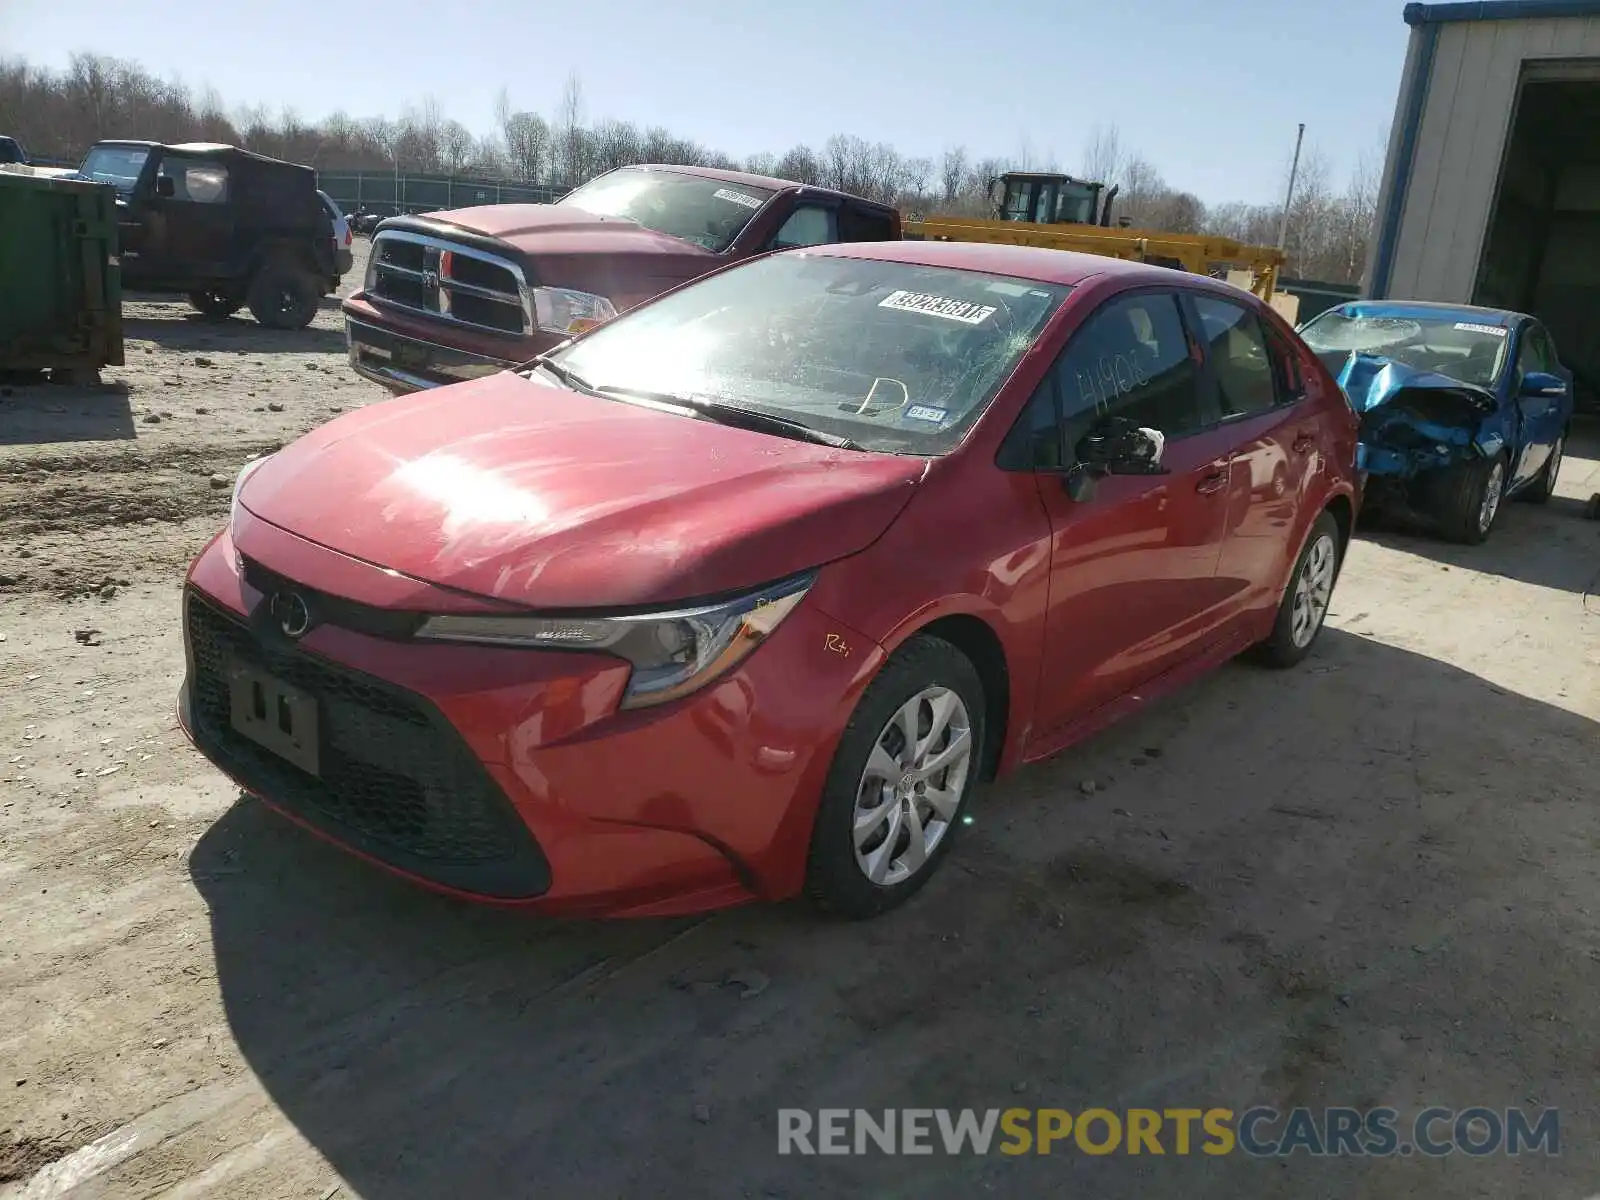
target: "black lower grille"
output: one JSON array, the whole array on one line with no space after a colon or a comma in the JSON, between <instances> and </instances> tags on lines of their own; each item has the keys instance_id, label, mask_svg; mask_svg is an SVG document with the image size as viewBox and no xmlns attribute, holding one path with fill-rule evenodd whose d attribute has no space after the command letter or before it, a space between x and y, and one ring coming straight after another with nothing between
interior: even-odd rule
<instances>
[{"instance_id":1,"label":"black lower grille","mask_svg":"<svg viewBox=\"0 0 1600 1200\"><path fill-rule=\"evenodd\" d=\"M270 632L260 631L220 610L191 590L185 599L190 711L195 738L203 750L250 789L364 853L441 885L500 899L529 898L549 889L549 867L539 847L504 795L441 714L417 695L310 655ZM317 699L320 762L315 777L233 728L228 680L230 662L241 662Z\"/></svg>"}]
</instances>

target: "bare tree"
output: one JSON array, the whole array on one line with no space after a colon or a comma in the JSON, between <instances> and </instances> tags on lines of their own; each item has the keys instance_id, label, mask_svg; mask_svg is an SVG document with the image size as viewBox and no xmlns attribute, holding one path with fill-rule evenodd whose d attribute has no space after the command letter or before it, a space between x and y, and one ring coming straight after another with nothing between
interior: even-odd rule
<instances>
[{"instance_id":1,"label":"bare tree","mask_svg":"<svg viewBox=\"0 0 1600 1200\"><path fill-rule=\"evenodd\" d=\"M968 180L969 169L965 146L956 146L945 149L941 157L940 170L940 179L943 202L948 205L954 203Z\"/></svg>"},{"instance_id":2,"label":"bare tree","mask_svg":"<svg viewBox=\"0 0 1600 1200\"><path fill-rule=\"evenodd\" d=\"M1084 149L1081 170L1086 180L1120 185L1123 181L1128 157L1123 147L1120 132L1116 124L1105 126L1096 126L1091 132Z\"/></svg>"}]
</instances>

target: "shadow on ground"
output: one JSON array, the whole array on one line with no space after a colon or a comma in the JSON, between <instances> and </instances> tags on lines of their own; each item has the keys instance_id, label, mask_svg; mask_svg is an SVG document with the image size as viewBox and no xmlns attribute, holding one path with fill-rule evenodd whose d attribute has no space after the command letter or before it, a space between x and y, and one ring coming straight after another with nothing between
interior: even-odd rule
<instances>
[{"instance_id":1,"label":"shadow on ground","mask_svg":"<svg viewBox=\"0 0 1600 1200\"><path fill-rule=\"evenodd\" d=\"M175 304L170 318L124 317L124 339L154 342L168 349L186 352L210 350L268 354L275 353L342 353L346 347L342 329L329 329L314 325L298 330L273 330L260 325L245 311L223 320L213 320ZM328 297L324 307L337 307L337 301Z\"/></svg>"},{"instance_id":2,"label":"shadow on ground","mask_svg":"<svg viewBox=\"0 0 1600 1200\"><path fill-rule=\"evenodd\" d=\"M86 385L59 385L41 381L24 386L0 385L0 445L44 444L83 441L128 440L136 436L127 386L121 383Z\"/></svg>"},{"instance_id":3,"label":"shadow on ground","mask_svg":"<svg viewBox=\"0 0 1600 1200\"><path fill-rule=\"evenodd\" d=\"M1590 909L1599 826L1593 766L1597 724L1424 657L1330 629L1310 662L1288 674L1236 665L1054 762L1025 771L989 796L939 876L908 907L870 924L826 922L798 907L743 910L697 921L578 926L439 900L355 862L242 800L195 847L190 869L211 910L218 983L241 1051L283 1112L358 1194L390 1200L446 1196L914 1197L1081 1194L1103 1197L1574 1196L1593 1167L1595 1027L1600 941ZM1175 1155L1091 1158L1063 1144L1050 1157L779 1157L779 1107L1248 1107L1252 1105L1560 1105L1563 1158L1258 1160Z\"/></svg>"}]
</instances>

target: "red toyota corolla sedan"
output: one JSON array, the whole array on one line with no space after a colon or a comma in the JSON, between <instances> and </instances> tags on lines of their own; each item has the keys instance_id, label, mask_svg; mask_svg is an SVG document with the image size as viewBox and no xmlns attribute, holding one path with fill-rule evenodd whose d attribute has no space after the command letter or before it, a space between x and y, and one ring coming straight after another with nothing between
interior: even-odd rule
<instances>
[{"instance_id":1,"label":"red toyota corolla sedan","mask_svg":"<svg viewBox=\"0 0 1600 1200\"><path fill-rule=\"evenodd\" d=\"M1049 755L1249 647L1279 666L1301 660L1319 633L1355 514L1356 419L1331 378L1278 316L1246 293L1201 277L1094 257L1012 247L910 242L827 247L760 258L677 289L563 346L527 369L382 403L337 419L240 473L229 523L192 564L183 605L188 668L180 715L196 745L246 790L313 831L422 884L474 898L572 913L667 915L807 892L832 911L867 917L907 899L950 850L977 784Z\"/></svg>"}]
</instances>

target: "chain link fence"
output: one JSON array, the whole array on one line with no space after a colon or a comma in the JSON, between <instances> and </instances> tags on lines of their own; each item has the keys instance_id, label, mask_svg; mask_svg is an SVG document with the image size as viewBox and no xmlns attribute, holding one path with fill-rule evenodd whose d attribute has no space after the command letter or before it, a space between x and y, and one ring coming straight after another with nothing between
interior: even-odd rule
<instances>
[{"instance_id":1,"label":"chain link fence","mask_svg":"<svg viewBox=\"0 0 1600 1200\"><path fill-rule=\"evenodd\" d=\"M504 181L435 175L421 175L376 171L318 171L319 185L347 213L362 210L384 216L434 211L487 204L512 203L548 203L559 199L566 189L509 183Z\"/></svg>"}]
</instances>

